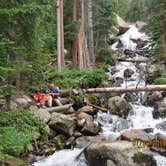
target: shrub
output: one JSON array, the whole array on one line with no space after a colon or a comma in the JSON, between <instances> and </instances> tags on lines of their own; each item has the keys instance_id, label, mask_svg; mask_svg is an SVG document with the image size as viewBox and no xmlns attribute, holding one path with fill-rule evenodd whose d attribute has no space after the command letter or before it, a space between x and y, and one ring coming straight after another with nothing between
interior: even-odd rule
<instances>
[{"instance_id":1,"label":"shrub","mask_svg":"<svg viewBox=\"0 0 166 166\"><path fill-rule=\"evenodd\" d=\"M166 84L166 78L164 77L159 77L155 79L154 82L156 84Z\"/></svg>"},{"instance_id":2,"label":"shrub","mask_svg":"<svg viewBox=\"0 0 166 166\"><path fill-rule=\"evenodd\" d=\"M43 123L30 112L26 110L16 110L18 111L1 112L0 115L0 151L2 151L6 153L17 157L21 155L21 153L23 153L26 148L27 145L32 141L34 133L44 132L46 127Z\"/></svg>"}]
</instances>

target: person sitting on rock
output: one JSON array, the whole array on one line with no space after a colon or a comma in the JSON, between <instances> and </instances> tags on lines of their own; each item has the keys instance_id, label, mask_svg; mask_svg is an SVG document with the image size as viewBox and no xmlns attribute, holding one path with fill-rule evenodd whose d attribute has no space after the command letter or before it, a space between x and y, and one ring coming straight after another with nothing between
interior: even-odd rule
<instances>
[{"instance_id":1,"label":"person sitting on rock","mask_svg":"<svg viewBox=\"0 0 166 166\"><path fill-rule=\"evenodd\" d=\"M58 86L57 88L54 84L50 84L50 87L48 91L49 93L50 94L57 105L60 106L62 105L59 99L58 99L60 95L60 90Z\"/></svg>"},{"instance_id":2,"label":"person sitting on rock","mask_svg":"<svg viewBox=\"0 0 166 166\"><path fill-rule=\"evenodd\" d=\"M37 102L38 101L37 105L39 108L43 107L41 108L52 107L52 96L48 93L44 93L46 92L40 93L42 92L38 91L34 94L34 98Z\"/></svg>"}]
</instances>

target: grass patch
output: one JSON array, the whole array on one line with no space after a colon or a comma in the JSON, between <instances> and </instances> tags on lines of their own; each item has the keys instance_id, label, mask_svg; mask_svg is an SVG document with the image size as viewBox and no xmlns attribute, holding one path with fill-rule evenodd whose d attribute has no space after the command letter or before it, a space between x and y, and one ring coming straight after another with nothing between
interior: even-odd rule
<instances>
[{"instance_id":1,"label":"grass patch","mask_svg":"<svg viewBox=\"0 0 166 166\"><path fill-rule=\"evenodd\" d=\"M12 111L0 113L0 151L1 151L10 155L16 156L17 157L21 155L26 149L27 145L32 141L34 133L44 132L45 128L45 124L44 124L38 119L30 112L25 110L21 110L17 111Z\"/></svg>"},{"instance_id":2,"label":"grass patch","mask_svg":"<svg viewBox=\"0 0 166 166\"><path fill-rule=\"evenodd\" d=\"M96 69L91 71L89 70L85 70L81 71L77 70L72 70L66 69L59 73L55 70L52 70L48 75L48 79L49 81L54 83L62 88L69 88L76 87L85 88L89 88L96 87L100 85L103 85L104 83L108 78L108 76L104 73L103 69Z\"/></svg>"},{"instance_id":3,"label":"grass patch","mask_svg":"<svg viewBox=\"0 0 166 166\"><path fill-rule=\"evenodd\" d=\"M154 82L156 84L163 85L161 84L166 84L166 77L159 77L155 79Z\"/></svg>"}]
</instances>

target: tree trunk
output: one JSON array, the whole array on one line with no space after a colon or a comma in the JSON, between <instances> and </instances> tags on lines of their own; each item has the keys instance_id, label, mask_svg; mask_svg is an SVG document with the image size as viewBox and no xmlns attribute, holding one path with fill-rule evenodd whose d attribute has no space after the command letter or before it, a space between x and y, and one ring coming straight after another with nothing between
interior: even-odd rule
<instances>
[{"instance_id":1,"label":"tree trunk","mask_svg":"<svg viewBox=\"0 0 166 166\"><path fill-rule=\"evenodd\" d=\"M76 36L75 36L72 42L72 48L71 52L72 56L72 62L75 69L77 66L77 60L78 62L77 55L77 51L78 41ZM77 20L77 0L73 0L73 22L76 22ZM76 25L73 30L73 32L76 32Z\"/></svg>"},{"instance_id":2,"label":"tree trunk","mask_svg":"<svg viewBox=\"0 0 166 166\"><path fill-rule=\"evenodd\" d=\"M87 44L87 40L85 32L85 2L86 1L82 0L81 7L82 5L81 21L81 22L78 38L78 69L80 69L81 70L90 68L89 50L88 49Z\"/></svg>"},{"instance_id":3,"label":"tree trunk","mask_svg":"<svg viewBox=\"0 0 166 166\"><path fill-rule=\"evenodd\" d=\"M107 93L112 92L123 93L128 92L132 92L147 91L166 91L166 85L149 85L147 86L140 86L136 88L137 87L130 87L126 88L122 87L116 87L102 88L98 88L84 89L84 92L89 93L104 93L109 92Z\"/></svg>"},{"instance_id":4,"label":"tree trunk","mask_svg":"<svg viewBox=\"0 0 166 166\"><path fill-rule=\"evenodd\" d=\"M94 41L93 32L93 28L92 15L93 17L92 8L92 0L88 0L88 38L89 38L88 42L90 43L88 43L89 49L88 47L90 55L91 66L93 67L95 62L94 46Z\"/></svg>"},{"instance_id":5,"label":"tree trunk","mask_svg":"<svg viewBox=\"0 0 166 166\"><path fill-rule=\"evenodd\" d=\"M64 34L63 19L63 0L58 0L57 3L57 42L58 58L58 71L61 71L64 66Z\"/></svg>"}]
</instances>

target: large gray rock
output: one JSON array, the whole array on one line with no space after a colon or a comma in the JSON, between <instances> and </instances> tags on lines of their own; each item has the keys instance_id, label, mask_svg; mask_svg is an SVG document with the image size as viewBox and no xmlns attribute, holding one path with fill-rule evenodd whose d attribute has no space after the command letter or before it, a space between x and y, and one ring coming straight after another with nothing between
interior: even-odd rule
<instances>
[{"instance_id":1,"label":"large gray rock","mask_svg":"<svg viewBox=\"0 0 166 166\"><path fill-rule=\"evenodd\" d=\"M81 133L83 133L85 135L94 136L98 134L101 130L101 126L91 121L92 122L86 122L84 126L81 131Z\"/></svg>"},{"instance_id":2,"label":"large gray rock","mask_svg":"<svg viewBox=\"0 0 166 166\"><path fill-rule=\"evenodd\" d=\"M165 117L166 115L166 98L165 96L162 100L155 102L155 111L153 113L154 118L163 117Z\"/></svg>"},{"instance_id":3,"label":"large gray rock","mask_svg":"<svg viewBox=\"0 0 166 166\"><path fill-rule=\"evenodd\" d=\"M134 73L134 71L132 69L128 68L124 71L124 77L126 78L130 78Z\"/></svg>"},{"instance_id":4,"label":"large gray rock","mask_svg":"<svg viewBox=\"0 0 166 166\"><path fill-rule=\"evenodd\" d=\"M162 98L163 97L161 92L157 91L156 92L152 92L148 94L147 99L147 101L148 105L153 106L154 106L155 102L161 100Z\"/></svg>"},{"instance_id":5,"label":"large gray rock","mask_svg":"<svg viewBox=\"0 0 166 166\"><path fill-rule=\"evenodd\" d=\"M51 118L51 116L49 112L47 110L41 109L42 110L37 110L33 111L33 114L37 117L42 121L45 123L48 123Z\"/></svg>"},{"instance_id":6,"label":"large gray rock","mask_svg":"<svg viewBox=\"0 0 166 166\"><path fill-rule=\"evenodd\" d=\"M57 131L68 136L72 136L76 127L76 122L71 118L70 118L66 115L65 115L58 113L53 113L51 116L51 121L50 119L49 126L51 127Z\"/></svg>"},{"instance_id":7,"label":"large gray rock","mask_svg":"<svg viewBox=\"0 0 166 166\"><path fill-rule=\"evenodd\" d=\"M111 113L114 114L118 115L122 117L127 117L131 107L130 106L129 104L125 99L118 96L117 96L110 98L108 101L108 106L110 110Z\"/></svg>"},{"instance_id":8,"label":"large gray rock","mask_svg":"<svg viewBox=\"0 0 166 166\"><path fill-rule=\"evenodd\" d=\"M145 131L138 129L131 129L133 130L126 131L122 133L120 137L121 137L121 141L122 140L132 141L137 139L142 140L153 140L155 137L154 136L150 134L145 132Z\"/></svg>"},{"instance_id":9,"label":"large gray rock","mask_svg":"<svg viewBox=\"0 0 166 166\"><path fill-rule=\"evenodd\" d=\"M156 125L156 128L161 130L166 131L166 121L163 122Z\"/></svg>"},{"instance_id":10,"label":"large gray rock","mask_svg":"<svg viewBox=\"0 0 166 166\"><path fill-rule=\"evenodd\" d=\"M77 111L79 112L83 112L89 114L91 114L91 116L94 112L93 107L91 106L85 106L81 108Z\"/></svg>"},{"instance_id":11,"label":"large gray rock","mask_svg":"<svg viewBox=\"0 0 166 166\"><path fill-rule=\"evenodd\" d=\"M30 104L26 99L22 97L23 98L19 97L21 98L15 98L14 101L18 106L18 107L23 108L27 108L31 105Z\"/></svg>"},{"instance_id":12,"label":"large gray rock","mask_svg":"<svg viewBox=\"0 0 166 166\"><path fill-rule=\"evenodd\" d=\"M134 146L133 146L131 142L123 141L118 141L114 142L99 142L93 143L89 146L87 148L85 152L85 155L88 162L90 166L144 166L157 166L156 162L153 158L148 149L149 148L142 148Z\"/></svg>"},{"instance_id":13,"label":"large gray rock","mask_svg":"<svg viewBox=\"0 0 166 166\"><path fill-rule=\"evenodd\" d=\"M160 70L160 66L158 65L152 64L148 64L147 69L147 77L148 75L147 80L148 82L152 82L156 77L158 74Z\"/></svg>"}]
</instances>

